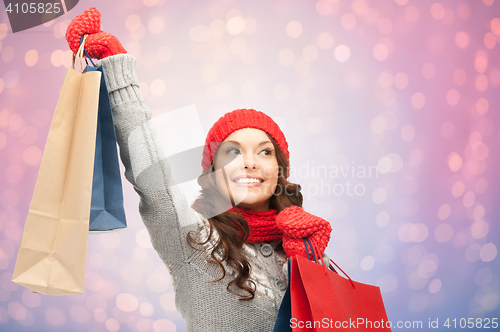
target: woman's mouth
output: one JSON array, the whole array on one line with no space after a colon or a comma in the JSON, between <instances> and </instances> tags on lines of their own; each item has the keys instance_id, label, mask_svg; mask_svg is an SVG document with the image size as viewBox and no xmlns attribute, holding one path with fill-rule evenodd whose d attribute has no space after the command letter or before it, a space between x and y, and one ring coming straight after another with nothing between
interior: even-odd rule
<instances>
[{"instance_id":1,"label":"woman's mouth","mask_svg":"<svg viewBox=\"0 0 500 332\"><path fill-rule=\"evenodd\" d=\"M261 179L263 178L255 177L238 177L234 179L233 178L232 182L239 186L246 187L256 187L261 185L265 180Z\"/></svg>"}]
</instances>

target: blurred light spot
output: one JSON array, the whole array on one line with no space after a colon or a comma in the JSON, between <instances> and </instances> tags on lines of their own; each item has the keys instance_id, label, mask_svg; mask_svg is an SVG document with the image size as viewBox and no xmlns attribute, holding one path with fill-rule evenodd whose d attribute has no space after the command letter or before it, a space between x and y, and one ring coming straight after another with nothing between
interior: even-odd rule
<instances>
[{"instance_id":1,"label":"blurred light spot","mask_svg":"<svg viewBox=\"0 0 500 332\"><path fill-rule=\"evenodd\" d=\"M93 311L93 316L95 320L99 322L103 322L107 320L107 312L100 308L98 308Z\"/></svg>"},{"instance_id":2,"label":"blurred light spot","mask_svg":"<svg viewBox=\"0 0 500 332\"><path fill-rule=\"evenodd\" d=\"M428 279L426 275L425 274L418 271L415 271L408 276L408 286L412 289L419 289L424 288L427 283Z\"/></svg>"},{"instance_id":3,"label":"blurred light spot","mask_svg":"<svg viewBox=\"0 0 500 332\"><path fill-rule=\"evenodd\" d=\"M54 67L58 67L62 65L64 61L64 51L61 50L57 50L53 52L51 56L51 62Z\"/></svg>"},{"instance_id":4,"label":"blurred light spot","mask_svg":"<svg viewBox=\"0 0 500 332\"><path fill-rule=\"evenodd\" d=\"M332 10L332 6L333 7L330 1L326 0L319 0L316 4L316 10L320 15L325 16L330 14Z\"/></svg>"},{"instance_id":5,"label":"blurred light spot","mask_svg":"<svg viewBox=\"0 0 500 332\"><path fill-rule=\"evenodd\" d=\"M146 98L148 96L149 92L149 85L145 82L140 82L140 87L139 85L140 92L143 98Z\"/></svg>"},{"instance_id":6,"label":"blurred light spot","mask_svg":"<svg viewBox=\"0 0 500 332\"><path fill-rule=\"evenodd\" d=\"M317 117L313 117L308 120L306 126L309 133L314 134L321 132L321 131L323 127L323 122L321 118Z\"/></svg>"},{"instance_id":7,"label":"blurred light spot","mask_svg":"<svg viewBox=\"0 0 500 332\"><path fill-rule=\"evenodd\" d=\"M317 38L316 41L317 44L320 49L329 49L333 47L334 41L332 34L327 32L322 32L324 33L320 33Z\"/></svg>"},{"instance_id":8,"label":"blurred light spot","mask_svg":"<svg viewBox=\"0 0 500 332\"><path fill-rule=\"evenodd\" d=\"M424 107L426 100L426 99L423 93L417 92L412 95L411 102L412 106L416 109L420 109Z\"/></svg>"},{"instance_id":9,"label":"blurred light spot","mask_svg":"<svg viewBox=\"0 0 500 332\"><path fill-rule=\"evenodd\" d=\"M119 309L126 312L131 312L138 308L139 304L137 299L134 295L127 293L121 293L123 294L119 294L116 298L116 304Z\"/></svg>"},{"instance_id":10,"label":"blurred light spot","mask_svg":"<svg viewBox=\"0 0 500 332\"><path fill-rule=\"evenodd\" d=\"M105 311L108 307L107 301L102 296L94 294L87 296L86 303L86 305L88 309L92 312L94 312L99 309Z\"/></svg>"},{"instance_id":11,"label":"blurred light spot","mask_svg":"<svg viewBox=\"0 0 500 332\"><path fill-rule=\"evenodd\" d=\"M500 18L493 18L491 21L490 26L493 33L497 35L500 35Z\"/></svg>"},{"instance_id":12,"label":"blurred light spot","mask_svg":"<svg viewBox=\"0 0 500 332\"><path fill-rule=\"evenodd\" d=\"M254 49L246 48L244 52L242 52L240 57L243 64L247 65L251 65L252 64L256 61L257 55Z\"/></svg>"},{"instance_id":13,"label":"blurred light spot","mask_svg":"<svg viewBox=\"0 0 500 332\"><path fill-rule=\"evenodd\" d=\"M0 92L1 94L4 88L4 83L2 78L0 78Z\"/></svg>"},{"instance_id":14,"label":"blurred light spot","mask_svg":"<svg viewBox=\"0 0 500 332\"><path fill-rule=\"evenodd\" d=\"M438 292L441 289L442 285L441 280L439 279L434 279L429 285L429 292L433 294Z\"/></svg>"},{"instance_id":15,"label":"blurred light spot","mask_svg":"<svg viewBox=\"0 0 500 332\"><path fill-rule=\"evenodd\" d=\"M22 134L20 138L21 142L26 145L30 145L36 142L38 134L36 129L30 125L22 130ZM1 142L0 144L1 146Z\"/></svg>"},{"instance_id":16,"label":"blurred light spot","mask_svg":"<svg viewBox=\"0 0 500 332\"><path fill-rule=\"evenodd\" d=\"M453 185L451 190L452 194L454 197L458 197L462 196L465 190L465 186L463 182L461 181L456 181Z\"/></svg>"},{"instance_id":17,"label":"blurred light spot","mask_svg":"<svg viewBox=\"0 0 500 332\"><path fill-rule=\"evenodd\" d=\"M139 310L141 314L142 315L148 317L154 314L154 307L149 303L145 302L140 305Z\"/></svg>"},{"instance_id":18,"label":"blurred light spot","mask_svg":"<svg viewBox=\"0 0 500 332\"><path fill-rule=\"evenodd\" d=\"M224 45L218 45L213 51L213 55L214 59L218 62L224 62L228 60L230 55L230 51L228 47Z\"/></svg>"},{"instance_id":19,"label":"blurred light spot","mask_svg":"<svg viewBox=\"0 0 500 332\"><path fill-rule=\"evenodd\" d=\"M340 45L335 48L334 55L337 61L341 62L345 62L349 59L350 55L350 50L348 46L344 45Z\"/></svg>"},{"instance_id":20,"label":"blurred light spot","mask_svg":"<svg viewBox=\"0 0 500 332\"><path fill-rule=\"evenodd\" d=\"M469 191L464 195L463 199L463 203L465 207L469 207L473 205L475 201L476 198L474 193L470 191Z\"/></svg>"},{"instance_id":21,"label":"blurred light spot","mask_svg":"<svg viewBox=\"0 0 500 332\"><path fill-rule=\"evenodd\" d=\"M283 100L287 99L290 93L290 90L287 84L283 83L280 83L275 87L274 92L275 97L279 100Z\"/></svg>"},{"instance_id":22,"label":"blurred light spot","mask_svg":"<svg viewBox=\"0 0 500 332\"><path fill-rule=\"evenodd\" d=\"M99 241L102 247L108 249L114 249L118 248L121 242L121 239L120 234L116 233L110 233L106 234L100 234L99 237Z\"/></svg>"},{"instance_id":23,"label":"blurred light spot","mask_svg":"<svg viewBox=\"0 0 500 332\"><path fill-rule=\"evenodd\" d=\"M318 56L318 50L315 46L311 45L307 45L303 50L302 54L304 59L309 62L312 62L316 60Z\"/></svg>"},{"instance_id":24,"label":"blurred light spot","mask_svg":"<svg viewBox=\"0 0 500 332\"><path fill-rule=\"evenodd\" d=\"M489 32L485 34L484 37L483 41L485 46L489 49L493 49L495 46L497 42L497 38L494 33Z\"/></svg>"},{"instance_id":25,"label":"blurred light spot","mask_svg":"<svg viewBox=\"0 0 500 332\"><path fill-rule=\"evenodd\" d=\"M171 283L170 277L168 273L164 272L166 273L159 273L151 274L147 279L147 285L150 290L156 293L160 293L164 292L170 287Z\"/></svg>"},{"instance_id":26,"label":"blurred light spot","mask_svg":"<svg viewBox=\"0 0 500 332\"><path fill-rule=\"evenodd\" d=\"M2 79L5 87L7 88L11 88L15 86L19 81L20 77L19 73L17 71L13 70L14 71L9 71L6 73L4 75Z\"/></svg>"},{"instance_id":27,"label":"blurred light spot","mask_svg":"<svg viewBox=\"0 0 500 332\"><path fill-rule=\"evenodd\" d=\"M23 168L19 165L15 164L10 164L12 165L8 166L5 172L5 176L8 182L13 183L19 183L23 178L24 172Z\"/></svg>"},{"instance_id":28,"label":"blurred light spot","mask_svg":"<svg viewBox=\"0 0 500 332\"><path fill-rule=\"evenodd\" d=\"M454 71L453 79L454 77L454 82L458 85L462 85L465 83L467 76L466 70L459 68Z\"/></svg>"},{"instance_id":29,"label":"blurred light spot","mask_svg":"<svg viewBox=\"0 0 500 332\"><path fill-rule=\"evenodd\" d=\"M287 35L292 38L298 38L302 33L302 26L300 22L296 21L289 22L286 28Z\"/></svg>"},{"instance_id":30,"label":"blurred light spot","mask_svg":"<svg viewBox=\"0 0 500 332\"><path fill-rule=\"evenodd\" d=\"M23 153L23 159L25 163L31 166L37 166L40 161L42 157L42 151L36 146L30 146L25 149Z\"/></svg>"},{"instance_id":31,"label":"blurred light spot","mask_svg":"<svg viewBox=\"0 0 500 332\"><path fill-rule=\"evenodd\" d=\"M7 144L7 137L5 133L1 132L0 133L0 150L4 148Z\"/></svg>"},{"instance_id":32,"label":"blurred light spot","mask_svg":"<svg viewBox=\"0 0 500 332\"><path fill-rule=\"evenodd\" d=\"M448 156L447 161L448 165L450 169L454 172L455 172L461 169L462 165L462 159L457 153L453 152Z\"/></svg>"},{"instance_id":33,"label":"blurred light spot","mask_svg":"<svg viewBox=\"0 0 500 332\"><path fill-rule=\"evenodd\" d=\"M471 9L466 3L463 3L458 5L457 12L458 15L461 19L466 20L470 17Z\"/></svg>"},{"instance_id":34,"label":"blurred light spot","mask_svg":"<svg viewBox=\"0 0 500 332\"><path fill-rule=\"evenodd\" d=\"M449 25L450 25L454 22L454 18L455 16L453 10L452 10L448 8L446 10L445 8L444 16L442 20L444 24Z\"/></svg>"},{"instance_id":35,"label":"blurred light spot","mask_svg":"<svg viewBox=\"0 0 500 332\"><path fill-rule=\"evenodd\" d=\"M244 31L246 23L244 19L240 16L234 16L227 21L226 28L229 34L235 35L240 33Z\"/></svg>"},{"instance_id":36,"label":"blurred light spot","mask_svg":"<svg viewBox=\"0 0 500 332\"><path fill-rule=\"evenodd\" d=\"M28 66L30 67L35 65L38 60L38 54L36 50L32 49L33 50L29 50L25 55L25 61L27 65Z\"/></svg>"},{"instance_id":37,"label":"blurred light spot","mask_svg":"<svg viewBox=\"0 0 500 332\"><path fill-rule=\"evenodd\" d=\"M175 294L173 293L164 293L160 298L160 304L163 309L167 311L177 311L175 304Z\"/></svg>"},{"instance_id":38,"label":"blurred light spot","mask_svg":"<svg viewBox=\"0 0 500 332\"><path fill-rule=\"evenodd\" d=\"M481 178L477 181L475 189L478 194L482 194L485 193L488 188L488 182L485 178ZM475 220L477 220L476 218Z\"/></svg>"},{"instance_id":39,"label":"blurred light spot","mask_svg":"<svg viewBox=\"0 0 500 332\"><path fill-rule=\"evenodd\" d=\"M493 4L495 0L483 0L483 3L489 6L493 5Z\"/></svg>"},{"instance_id":40,"label":"blurred light spot","mask_svg":"<svg viewBox=\"0 0 500 332\"><path fill-rule=\"evenodd\" d=\"M143 0L144 5L148 7L151 7L156 5L159 0Z\"/></svg>"},{"instance_id":41,"label":"blurred light spot","mask_svg":"<svg viewBox=\"0 0 500 332\"><path fill-rule=\"evenodd\" d=\"M391 20L388 18L383 18L378 21L378 28L381 33L386 35L391 33L393 28L393 24Z\"/></svg>"},{"instance_id":42,"label":"blurred light spot","mask_svg":"<svg viewBox=\"0 0 500 332\"><path fill-rule=\"evenodd\" d=\"M0 200L3 206L7 208L14 208L16 207L19 200L18 196L16 192L10 189L8 189L4 191L0 197Z\"/></svg>"},{"instance_id":43,"label":"blurred light spot","mask_svg":"<svg viewBox=\"0 0 500 332\"><path fill-rule=\"evenodd\" d=\"M41 296L38 294L34 293L30 290L25 290L22 295L22 298L23 302L26 306L34 308L40 306L41 302Z\"/></svg>"},{"instance_id":44,"label":"blurred light spot","mask_svg":"<svg viewBox=\"0 0 500 332\"><path fill-rule=\"evenodd\" d=\"M467 33L463 31L460 31L456 33L455 37L455 41L456 45L460 48L466 48L469 42L469 37Z\"/></svg>"},{"instance_id":45,"label":"blurred light spot","mask_svg":"<svg viewBox=\"0 0 500 332\"><path fill-rule=\"evenodd\" d=\"M489 153L489 149L487 145L484 143L479 141L472 144L472 150L471 150L473 157L477 160L484 160L488 157Z\"/></svg>"},{"instance_id":46,"label":"blurred light spot","mask_svg":"<svg viewBox=\"0 0 500 332\"><path fill-rule=\"evenodd\" d=\"M257 22L252 18L248 18L246 19L245 20L245 28L243 31L243 33L248 34L252 34L256 31L257 27Z\"/></svg>"},{"instance_id":47,"label":"blurred light spot","mask_svg":"<svg viewBox=\"0 0 500 332\"><path fill-rule=\"evenodd\" d=\"M492 280L493 278L493 274L491 270L489 268L485 267L486 268L482 268L476 272L475 277L475 282L477 286L485 286L489 284Z\"/></svg>"},{"instance_id":48,"label":"blurred light spot","mask_svg":"<svg viewBox=\"0 0 500 332\"><path fill-rule=\"evenodd\" d=\"M405 18L408 22L413 23L417 22L419 18L419 9L413 6L410 6L405 9Z\"/></svg>"},{"instance_id":49,"label":"blurred light spot","mask_svg":"<svg viewBox=\"0 0 500 332\"><path fill-rule=\"evenodd\" d=\"M148 21L148 30L153 34L158 34L163 30L164 26L164 22L162 18L160 17L154 17Z\"/></svg>"},{"instance_id":50,"label":"blurred light spot","mask_svg":"<svg viewBox=\"0 0 500 332\"><path fill-rule=\"evenodd\" d=\"M441 127L441 135L445 138L449 138L453 135L454 131L454 125L450 122L447 121L443 123Z\"/></svg>"},{"instance_id":51,"label":"blurred light spot","mask_svg":"<svg viewBox=\"0 0 500 332\"><path fill-rule=\"evenodd\" d=\"M373 8L367 8L367 4L364 1L364 5L359 7L363 7L365 8L360 8L359 13L355 11L357 15L363 15L366 23L369 25L374 25L378 23L380 18L379 12L377 9ZM358 2L356 3L360 3L362 2ZM380 27L379 25L379 29L380 31Z\"/></svg>"},{"instance_id":52,"label":"blurred light spot","mask_svg":"<svg viewBox=\"0 0 500 332\"><path fill-rule=\"evenodd\" d=\"M381 292L385 293L389 293L393 291L397 288L398 284L398 280L396 276L392 274L388 274L382 276L378 279L376 284L380 287Z\"/></svg>"},{"instance_id":53,"label":"blurred light spot","mask_svg":"<svg viewBox=\"0 0 500 332\"><path fill-rule=\"evenodd\" d=\"M177 331L177 328L175 324L171 320L165 319L158 319L160 320L156 320L153 324L153 328L154 332L163 332L167 331L169 332L173 332Z\"/></svg>"},{"instance_id":54,"label":"blurred light spot","mask_svg":"<svg viewBox=\"0 0 500 332\"><path fill-rule=\"evenodd\" d=\"M386 45L382 44L378 44L374 47L373 52L373 54L376 60L380 61L384 61L388 56L388 49Z\"/></svg>"},{"instance_id":55,"label":"blurred light spot","mask_svg":"<svg viewBox=\"0 0 500 332\"><path fill-rule=\"evenodd\" d=\"M392 87L394 80L392 73L388 72L382 72L379 76L378 80L381 87L386 89Z\"/></svg>"},{"instance_id":56,"label":"blurred light spot","mask_svg":"<svg viewBox=\"0 0 500 332\"><path fill-rule=\"evenodd\" d=\"M131 15L130 15L126 18L125 23L126 29L131 32L136 30L139 28L141 24L141 20L140 16L133 14Z\"/></svg>"},{"instance_id":57,"label":"blurred light spot","mask_svg":"<svg viewBox=\"0 0 500 332\"><path fill-rule=\"evenodd\" d=\"M45 313L45 317L47 321L50 325L57 326L61 326L65 324L66 320L65 314L59 309L57 308L48 308Z\"/></svg>"},{"instance_id":58,"label":"blurred light spot","mask_svg":"<svg viewBox=\"0 0 500 332\"><path fill-rule=\"evenodd\" d=\"M211 35L215 36L219 36L223 35L226 30L226 26L225 22L221 19L216 19L211 22L210 27Z\"/></svg>"},{"instance_id":59,"label":"blurred light spot","mask_svg":"<svg viewBox=\"0 0 500 332\"><path fill-rule=\"evenodd\" d=\"M425 63L422 67L422 75L427 79L431 79L435 76L436 70L434 64L430 63Z\"/></svg>"},{"instance_id":60,"label":"blurred light spot","mask_svg":"<svg viewBox=\"0 0 500 332\"><path fill-rule=\"evenodd\" d=\"M113 332L115 332L119 330L120 328L120 324L116 319L110 318L108 320L107 318L105 325L108 331ZM144 0L146 1L148 0Z\"/></svg>"},{"instance_id":61,"label":"blurred light spot","mask_svg":"<svg viewBox=\"0 0 500 332\"><path fill-rule=\"evenodd\" d=\"M488 100L484 98L480 98L476 103L476 109L478 113L482 115L486 113L488 111L489 107L489 102Z\"/></svg>"},{"instance_id":62,"label":"blurred light spot","mask_svg":"<svg viewBox=\"0 0 500 332\"><path fill-rule=\"evenodd\" d=\"M483 91L487 88L489 83L488 78L486 75L482 74L476 77L476 79L475 83L476 87L479 91Z\"/></svg>"},{"instance_id":63,"label":"blurred light spot","mask_svg":"<svg viewBox=\"0 0 500 332\"><path fill-rule=\"evenodd\" d=\"M150 88L151 94L155 96L161 96L165 93L166 89L166 85L164 81L161 79L156 79L151 83Z\"/></svg>"},{"instance_id":64,"label":"blurred light spot","mask_svg":"<svg viewBox=\"0 0 500 332\"><path fill-rule=\"evenodd\" d=\"M448 91L446 99L447 99L447 103L451 106L453 106L457 105L460 99L460 94L456 89L452 89Z\"/></svg>"},{"instance_id":65,"label":"blurred light spot","mask_svg":"<svg viewBox=\"0 0 500 332\"><path fill-rule=\"evenodd\" d=\"M289 49L284 49L280 51L278 58L278 62L283 66L288 66L292 65L295 59L295 57L293 51Z\"/></svg>"},{"instance_id":66,"label":"blurred light spot","mask_svg":"<svg viewBox=\"0 0 500 332\"><path fill-rule=\"evenodd\" d=\"M381 188L376 188L378 189L375 189L372 195L372 199L375 204L381 204L385 202L387 198L387 193L385 189Z\"/></svg>"},{"instance_id":67,"label":"blurred light spot","mask_svg":"<svg viewBox=\"0 0 500 332\"><path fill-rule=\"evenodd\" d=\"M157 54L158 61L162 63L166 63L172 60L173 56L173 52L171 48L166 46L161 48L160 48Z\"/></svg>"},{"instance_id":68,"label":"blurred light spot","mask_svg":"<svg viewBox=\"0 0 500 332\"><path fill-rule=\"evenodd\" d=\"M452 226L447 223L442 223L435 229L435 233L434 234L435 238L438 242L443 243L449 241L453 236L453 230Z\"/></svg>"},{"instance_id":69,"label":"blurred light spot","mask_svg":"<svg viewBox=\"0 0 500 332\"><path fill-rule=\"evenodd\" d=\"M248 81L243 82L241 89L242 94L246 97L253 97L257 92L257 85L254 81L250 80L246 80Z\"/></svg>"},{"instance_id":70,"label":"blurred light spot","mask_svg":"<svg viewBox=\"0 0 500 332\"><path fill-rule=\"evenodd\" d=\"M399 180L398 187L400 192L405 195L411 195L415 193L418 189L419 186L416 178L408 175L403 177Z\"/></svg>"},{"instance_id":71,"label":"blurred light spot","mask_svg":"<svg viewBox=\"0 0 500 332\"><path fill-rule=\"evenodd\" d=\"M352 30L356 25L356 18L353 14L349 13L347 13L341 16L340 22L342 27L347 30Z\"/></svg>"},{"instance_id":72,"label":"blurred light spot","mask_svg":"<svg viewBox=\"0 0 500 332\"><path fill-rule=\"evenodd\" d=\"M145 26L141 24L136 30L130 32L130 35L133 40L138 41L142 39L145 36L146 32L146 28Z\"/></svg>"},{"instance_id":73,"label":"blurred light spot","mask_svg":"<svg viewBox=\"0 0 500 332\"><path fill-rule=\"evenodd\" d=\"M91 312L85 307L81 305L77 304L78 305L73 305L70 310L70 315L74 322L79 323L77 324L82 324L86 323L90 321L92 317Z\"/></svg>"},{"instance_id":74,"label":"blurred light spot","mask_svg":"<svg viewBox=\"0 0 500 332\"><path fill-rule=\"evenodd\" d=\"M396 74L394 78L394 83L396 88L401 89L403 89L407 87L409 81L408 77L406 73L401 72L397 74Z\"/></svg>"},{"instance_id":75,"label":"blurred light spot","mask_svg":"<svg viewBox=\"0 0 500 332\"><path fill-rule=\"evenodd\" d=\"M152 243L151 245L150 237L146 229L140 229L136 234L136 241L139 246L143 248L152 248Z\"/></svg>"},{"instance_id":76,"label":"blurred light spot","mask_svg":"<svg viewBox=\"0 0 500 332\"><path fill-rule=\"evenodd\" d=\"M401 136L404 141L411 141L415 136L415 128L411 125L406 125L402 128L401 132Z\"/></svg>"},{"instance_id":77,"label":"blurred light spot","mask_svg":"<svg viewBox=\"0 0 500 332\"><path fill-rule=\"evenodd\" d=\"M197 25L190 30L189 35L192 40L198 42L207 40L210 37L211 33L210 29L208 27L201 25Z\"/></svg>"},{"instance_id":78,"label":"blurred light spot","mask_svg":"<svg viewBox=\"0 0 500 332\"><path fill-rule=\"evenodd\" d=\"M377 226L382 227L384 227L388 225L390 221L390 216L388 212L384 211L378 213L376 218L376 222Z\"/></svg>"},{"instance_id":79,"label":"blurred light spot","mask_svg":"<svg viewBox=\"0 0 500 332\"><path fill-rule=\"evenodd\" d=\"M475 68L478 72L482 73L486 70L488 65L488 61L486 57L484 56L477 56L475 59Z\"/></svg>"},{"instance_id":80,"label":"blurred light spot","mask_svg":"<svg viewBox=\"0 0 500 332\"><path fill-rule=\"evenodd\" d=\"M86 276L86 280L85 287L86 288L92 291L98 291L102 289L103 289L105 283L101 276L93 272L87 272L85 278Z\"/></svg>"},{"instance_id":81,"label":"blurred light spot","mask_svg":"<svg viewBox=\"0 0 500 332\"><path fill-rule=\"evenodd\" d=\"M246 43L244 39L240 37L236 37L231 40L229 48L233 54L240 54L244 51L246 47Z\"/></svg>"},{"instance_id":82,"label":"blurred light spot","mask_svg":"<svg viewBox=\"0 0 500 332\"><path fill-rule=\"evenodd\" d=\"M441 20L444 16L445 11L443 5L440 3L435 3L430 7L431 14L434 19Z\"/></svg>"},{"instance_id":83,"label":"blurred light spot","mask_svg":"<svg viewBox=\"0 0 500 332\"><path fill-rule=\"evenodd\" d=\"M0 54L1 54L2 59L5 63L9 63L14 57L14 49L12 46L8 46L4 48Z\"/></svg>"},{"instance_id":84,"label":"blurred light spot","mask_svg":"<svg viewBox=\"0 0 500 332\"><path fill-rule=\"evenodd\" d=\"M375 261L374 257L370 256L365 256L361 261L360 266L362 270L367 271L371 270L374 266L375 265Z\"/></svg>"},{"instance_id":85,"label":"blurred light spot","mask_svg":"<svg viewBox=\"0 0 500 332\"><path fill-rule=\"evenodd\" d=\"M483 262L487 262L491 261L495 259L497 255L497 249L494 243L488 243L481 247L480 252L480 257Z\"/></svg>"},{"instance_id":86,"label":"blurred light spot","mask_svg":"<svg viewBox=\"0 0 500 332\"><path fill-rule=\"evenodd\" d=\"M474 239L481 239L485 237L488 233L489 231L489 227L487 223L483 220L479 220L475 222L474 222L471 227L471 233Z\"/></svg>"},{"instance_id":87,"label":"blurred light spot","mask_svg":"<svg viewBox=\"0 0 500 332\"><path fill-rule=\"evenodd\" d=\"M480 258L480 253L481 247L479 244L475 243L473 243L468 246L465 251L465 258L467 262L474 262L479 260Z\"/></svg>"},{"instance_id":88,"label":"blurred light spot","mask_svg":"<svg viewBox=\"0 0 500 332\"><path fill-rule=\"evenodd\" d=\"M0 40L4 39L6 36L8 31L8 27L7 24L3 23L0 23Z\"/></svg>"},{"instance_id":89,"label":"blurred light spot","mask_svg":"<svg viewBox=\"0 0 500 332\"><path fill-rule=\"evenodd\" d=\"M392 261L394 257L394 249L389 245L382 245L378 247L377 247L375 251L374 252L374 258L377 263L381 263L383 264L388 263Z\"/></svg>"}]
</instances>

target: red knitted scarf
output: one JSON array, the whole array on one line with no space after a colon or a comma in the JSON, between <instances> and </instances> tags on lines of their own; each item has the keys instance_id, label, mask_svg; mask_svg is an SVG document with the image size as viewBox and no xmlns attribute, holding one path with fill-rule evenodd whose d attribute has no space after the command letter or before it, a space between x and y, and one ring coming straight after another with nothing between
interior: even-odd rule
<instances>
[{"instance_id":1,"label":"red knitted scarf","mask_svg":"<svg viewBox=\"0 0 500 332\"><path fill-rule=\"evenodd\" d=\"M246 241L250 243L270 241L282 239L284 233L276 226L276 210L271 209L266 211L256 211L241 207L234 207L229 210L229 212L237 213L243 216L248 222L250 229L250 235Z\"/></svg>"}]
</instances>

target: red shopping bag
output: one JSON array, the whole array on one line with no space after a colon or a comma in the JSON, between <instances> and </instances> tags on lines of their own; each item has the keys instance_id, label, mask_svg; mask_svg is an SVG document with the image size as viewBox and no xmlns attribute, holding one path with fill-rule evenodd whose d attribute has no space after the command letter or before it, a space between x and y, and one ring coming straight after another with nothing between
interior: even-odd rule
<instances>
[{"instance_id":1,"label":"red shopping bag","mask_svg":"<svg viewBox=\"0 0 500 332\"><path fill-rule=\"evenodd\" d=\"M348 279L342 277L337 273L326 268L326 267L300 256L294 256L291 260L291 279L290 283L292 315L291 324L293 331L330 331L334 330L349 331L391 331L379 287L353 281L346 275Z\"/></svg>"}]
</instances>

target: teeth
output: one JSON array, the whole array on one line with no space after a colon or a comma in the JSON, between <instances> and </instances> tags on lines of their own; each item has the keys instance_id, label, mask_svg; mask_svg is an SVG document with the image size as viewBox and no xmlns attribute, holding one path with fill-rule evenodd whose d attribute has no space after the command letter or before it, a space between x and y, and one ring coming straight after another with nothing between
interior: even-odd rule
<instances>
[{"instance_id":1,"label":"teeth","mask_svg":"<svg viewBox=\"0 0 500 332\"><path fill-rule=\"evenodd\" d=\"M261 181L261 180L250 178L241 178L234 182L239 183L244 183L242 184L251 183L260 183Z\"/></svg>"}]
</instances>

